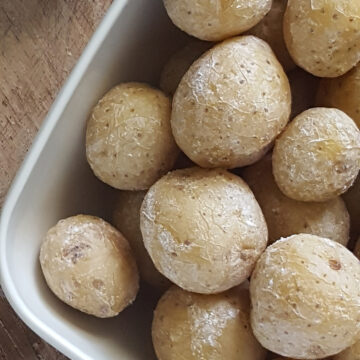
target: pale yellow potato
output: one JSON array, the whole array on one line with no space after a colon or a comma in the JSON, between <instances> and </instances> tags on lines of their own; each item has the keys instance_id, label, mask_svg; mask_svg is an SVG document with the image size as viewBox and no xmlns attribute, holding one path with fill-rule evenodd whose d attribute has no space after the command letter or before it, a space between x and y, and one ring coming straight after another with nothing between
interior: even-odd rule
<instances>
[{"instance_id":1,"label":"pale yellow potato","mask_svg":"<svg viewBox=\"0 0 360 360\"><path fill-rule=\"evenodd\" d=\"M186 290L205 294L218 293L240 284L248 278L254 267L256 261L267 245L267 228L262 212L251 191L242 179L222 169L209 170L198 168L189 168L171 172L162 178L152 186L146 195L141 209L140 220L141 229L145 246L157 269L174 283Z\"/></svg>"},{"instance_id":2,"label":"pale yellow potato","mask_svg":"<svg viewBox=\"0 0 360 360\"><path fill-rule=\"evenodd\" d=\"M143 190L148 188L159 178L171 169L179 152L172 135L170 124L171 105L170 99L161 92L145 84L137 83L123 83L108 91L93 109L87 124L86 135L86 153L88 161L95 175L102 181L115 188L123 190Z\"/></svg>"},{"instance_id":3,"label":"pale yellow potato","mask_svg":"<svg viewBox=\"0 0 360 360\"><path fill-rule=\"evenodd\" d=\"M183 76L195 60L199 58L199 57L214 44L211 43L198 40L191 42L184 47L173 55L168 61L164 67L160 79L160 88L166 93L172 95L174 94Z\"/></svg>"},{"instance_id":4,"label":"pale yellow potato","mask_svg":"<svg viewBox=\"0 0 360 360\"><path fill-rule=\"evenodd\" d=\"M276 141L273 153L273 171L276 182L282 192L289 197L301 201L326 201L334 198L348 190L355 180L360 168L360 132L353 120L340 110L329 108L312 108L298 115L288 126Z\"/></svg>"},{"instance_id":5,"label":"pale yellow potato","mask_svg":"<svg viewBox=\"0 0 360 360\"><path fill-rule=\"evenodd\" d=\"M138 289L139 278L135 261L128 243L121 233L102 219L93 216L83 215L78 215L61 220L47 232L40 249L40 263L46 282L55 295L61 300L74 308L97 317L104 318L115 316L135 300Z\"/></svg>"},{"instance_id":6,"label":"pale yellow potato","mask_svg":"<svg viewBox=\"0 0 360 360\"><path fill-rule=\"evenodd\" d=\"M343 246L331 240L307 234L299 234L278 241L267 248L258 261L250 281L250 290L252 306L251 317L251 323L254 334L260 343L266 348L280 355L300 359L316 359L337 354L353 344L360 337L360 262L352 253Z\"/></svg>"},{"instance_id":7,"label":"pale yellow potato","mask_svg":"<svg viewBox=\"0 0 360 360\"><path fill-rule=\"evenodd\" d=\"M117 194L116 201L112 217L114 226L126 237L133 251L139 270L141 279L153 286L160 288L166 288L170 286L169 280L167 279L157 271L148 253L145 248L142 237L140 227L140 211L141 205L147 191L122 191Z\"/></svg>"},{"instance_id":8,"label":"pale yellow potato","mask_svg":"<svg viewBox=\"0 0 360 360\"><path fill-rule=\"evenodd\" d=\"M360 235L360 176L358 176L353 185L343 196L345 202L350 215L350 220L351 224L350 228L351 238L356 240Z\"/></svg>"},{"instance_id":9,"label":"pale yellow potato","mask_svg":"<svg viewBox=\"0 0 360 360\"><path fill-rule=\"evenodd\" d=\"M317 105L320 106L332 107L337 108L343 111L355 121L358 127L360 127L360 104L359 100L360 96L360 65L358 65L347 73L340 77L332 79L321 79L317 95Z\"/></svg>"},{"instance_id":10,"label":"pale yellow potato","mask_svg":"<svg viewBox=\"0 0 360 360\"><path fill-rule=\"evenodd\" d=\"M249 29L258 23L269 11L271 7L272 0L192 0L163 0L166 9L169 16L175 25L187 33L202 40L213 41L219 41L241 33Z\"/></svg>"},{"instance_id":11,"label":"pale yellow potato","mask_svg":"<svg viewBox=\"0 0 360 360\"><path fill-rule=\"evenodd\" d=\"M286 8L287 4L287 0L273 0L271 9L263 19L255 26L248 31L249 34L256 36L266 41L271 47L280 62L286 71L289 71L295 68L295 64L291 58L286 47L283 34L283 18Z\"/></svg>"},{"instance_id":12,"label":"pale yellow potato","mask_svg":"<svg viewBox=\"0 0 360 360\"><path fill-rule=\"evenodd\" d=\"M154 347L158 360L265 360L266 352L254 337L250 325L250 303L248 290L235 288L224 293L213 295L202 295L188 292L174 286L167 291L160 300L154 313L152 328L152 335Z\"/></svg>"},{"instance_id":13,"label":"pale yellow potato","mask_svg":"<svg viewBox=\"0 0 360 360\"><path fill-rule=\"evenodd\" d=\"M283 130L289 119L291 104L291 95L289 83L285 73L270 48L264 41L252 36L243 36L231 39L215 46L194 63L182 79L174 96L171 120L171 125L176 142L185 154L193 161L202 167L213 168L219 167L226 168L234 168L244 166L255 162L263 156L269 148L277 135Z\"/></svg>"},{"instance_id":14,"label":"pale yellow potato","mask_svg":"<svg viewBox=\"0 0 360 360\"><path fill-rule=\"evenodd\" d=\"M315 106L316 100L316 94L319 82L320 79L303 70L300 68L296 68L287 74L289 79L292 95L292 105L291 118L293 118L301 113L306 110Z\"/></svg>"},{"instance_id":15,"label":"pale yellow potato","mask_svg":"<svg viewBox=\"0 0 360 360\"><path fill-rule=\"evenodd\" d=\"M286 12L284 18L284 36L287 47L294 61L302 68L316 76L323 77L337 77L342 75L355 66L360 59L360 0L289 0Z\"/></svg>"},{"instance_id":16,"label":"pale yellow potato","mask_svg":"<svg viewBox=\"0 0 360 360\"><path fill-rule=\"evenodd\" d=\"M303 202L294 200L287 197L280 191L274 179L272 172L272 160L271 155L268 155L255 164L243 169L242 176L253 192L264 214L268 228L269 234L269 243L272 243L281 238L300 233L306 233L328 238L346 246L349 240L350 222L350 218L344 202L341 197L337 197L331 200L324 202Z\"/></svg>"},{"instance_id":17,"label":"pale yellow potato","mask_svg":"<svg viewBox=\"0 0 360 360\"><path fill-rule=\"evenodd\" d=\"M332 360L359 360L360 358L360 341L357 341L356 343L339 354L335 356L334 356Z\"/></svg>"}]
</instances>

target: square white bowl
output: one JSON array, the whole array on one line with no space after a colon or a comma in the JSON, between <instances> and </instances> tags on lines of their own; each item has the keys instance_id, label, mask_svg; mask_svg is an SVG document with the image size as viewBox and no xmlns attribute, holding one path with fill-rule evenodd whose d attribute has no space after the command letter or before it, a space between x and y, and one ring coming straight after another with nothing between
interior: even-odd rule
<instances>
[{"instance_id":1,"label":"square white bowl","mask_svg":"<svg viewBox=\"0 0 360 360\"><path fill-rule=\"evenodd\" d=\"M135 360L155 358L151 344L150 327L155 296L145 292L136 302L117 317L112 319L98 319L74 310L57 299L47 287L41 273L38 258L40 244L46 231L60 219L80 213L91 214L106 217L113 191L94 177L86 161L84 139L86 121L91 108L106 91L121 81L143 81L156 85L162 67L171 53L184 44L186 37L171 24L163 7L162 0L115 0L98 28L52 107L30 151L11 188L3 209L0 226L0 271L2 287L9 302L25 323L44 339L72 359L101 360L116 359Z\"/></svg>"}]
</instances>

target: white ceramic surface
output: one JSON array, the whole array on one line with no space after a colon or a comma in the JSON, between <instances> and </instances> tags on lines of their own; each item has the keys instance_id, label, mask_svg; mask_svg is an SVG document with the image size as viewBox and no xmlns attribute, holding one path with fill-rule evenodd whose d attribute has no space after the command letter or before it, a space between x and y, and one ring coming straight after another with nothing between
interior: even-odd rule
<instances>
[{"instance_id":1,"label":"white ceramic surface","mask_svg":"<svg viewBox=\"0 0 360 360\"><path fill-rule=\"evenodd\" d=\"M106 217L113 190L99 182L92 174L86 162L84 147L84 132L87 117L92 106L110 87L122 81L145 81L156 85L161 68L170 54L184 43L185 36L172 25L165 12L161 0L115 0L101 24L89 43L67 82L57 98L12 186L3 209L0 228L0 263L2 287L11 305L26 324L47 341L72 359L102 360L113 359L136 360L150 360L155 358L151 345L150 326L155 297L145 290L135 303L116 318L103 320L86 315L72 309L57 299L46 286L39 267L38 256L40 243L46 231L60 219L74 214L85 213Z\"/></svg>"}]
</instances>

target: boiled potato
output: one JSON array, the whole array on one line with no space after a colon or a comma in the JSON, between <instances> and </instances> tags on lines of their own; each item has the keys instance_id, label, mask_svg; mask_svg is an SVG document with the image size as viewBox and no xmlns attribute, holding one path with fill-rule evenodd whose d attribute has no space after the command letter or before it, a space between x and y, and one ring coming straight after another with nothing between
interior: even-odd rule
<instances>
[{"instance_id":1,"label":"boiled potato","mask_svg":"<svg viewBox=\"0 0 360 360\"><path fill-rule=\"evenodd\" d=\"M158 272L154 266L152 261L147 252L144 245L140 229L140 211L141 205L147 191L122 191L117 194L116 204L113 213L113 223L118 230L124 235L129 242L134 254L139 270L141 278L149 284L159 288L165 288L169 287L170 283L165 277Z\"/></svg>"},{"instance_id":2,"label":"boiled potato","mask_svg":"<svg viewBox=\"0 0 360 360\"><path fill-rule=\"evenodd\" d=\"M340 77L332 79L321 79L317 95L317 105L337 108L343 111L351 117L356 122L358 127L360 128L360 104L359 100L360 94L360 65L357 65L356 67L344 75Z\"/></svg>"},{"instance_id":3,"label":"boiled potato","mask_svg":"<svg viewBox=\"0 0 360 360\"><path fill-rule=\"evenodd\" d=\"M267 223L269 234L269 242L272 243L281 238L300 233L307 233L329 238L346 246L349 239L350 222L349 215L343 200L339 197L328 201L319 203L313 202L302 202L291 199L285 196L280 190L276 184L272 172L272 162L271 155L265 157L260 161L253 165L244 169L242 174L243 178L250 187L261 207Z\"/></svg>"},{"instance_id":4,"label":"boiled potato","mask_svg":"<svg viewBox=\"0 0 360 360\"><path fill-rule=\"evenodd\" d=\"M124 83L113 88L102 98L94 108L88 121L86 133L86 153L89 164L97 177L112 187L123 190L143 190L148 188L161 176L171 169L179 152L171 133L170 120L171 107L170 100L159 90L154 89L147 85L138 83Z\"/></svg>"},{"instance_id":5,"label":"boiled potato","mask_svg":"<svg viewBox=\"0 0 360 360\"><path fill-rule=\"evenodd\" d=\"M360 358L360 341L358 341L352 346L345 350L339 354L333 357L333 360L359 360Z\"/></svg>"},{"instance_id":6,"label":"boiled potato","mask_svg":"<svg viewBox=\"0 0 360 360\"><path fill-rule=\"evenodd\" d=\"M160 300L155 310L152 328L152 335L155 351L159 360L201 360L265 360L266 352L256 340L251 330L249 317L250 305L248 290L235 288L227 292L215 295L203 295L187 292L174 286L167 291Z\"/></svg>"},{"instance_id":7,"label":"boiled potato","mask_svg":"<svg viewBox=\"0 0 360 360\"><path fill-rule=\"evenodd\" d=\"M266 348L278 354L299 359L317 359L336 354L353 344L360 337L360 262L351 252L341 245L328 239L306 234L299 234L278 241L267 248L257 263L250 282L250 290L252 306L251 317L252 328L257 339Z\"/></svg>"},{"instance_id":8,"label":"boiled potato","mask_svg":"<svg viewBox=\"0 0 360 360\"><path fill-rule=\"evenodd\" d=\"M138 289L138 273L135 261L127 241L119 231L103 220L93 216L79 215L70 217L60 221L48 231L44 240L41 245L40 256L41 267L47 284L57 297L74 308L97 317L103 318L116 316L135 299Z\"/></svg>"},{"instance_id":9,"label":"boiled potato","mask_svg":"<svg viewBox=\"0 0 360 360\"><path fill-rule=\"evenodd\" d=\"M306 110L315 106L316 100L316 94L319 82L319 78L316 77L306 72L300 68L296 68L288 73L288 76L291 88L292 96L292 105L291 118L293 118L301 113Z\"/></svg>"},{"instance_id":10,"label":"boiled potato","mask_svg":"<svg viewBox=\"0 0 360 360\"><path fill-rule=\"evenodd\" d=\"M197 40L189 43L183 48L173 55L166 64L161 74L160 83L160 88L166 93L173 95L175 92L183 76L189 68L193 62L197 59L207 50L212 46L212 43Z\"/></svg>"},{"instance_id":11,"label":"boiled potato","mask_svg":"<svg viewBox=\"0 0 360 360\"><path fill-rule=\"evenodd\" d=\"M328 108L312 108L302 113L295 118L277 140L273 151L273 171L276 182L282 192L289 197L301 201L326 201L334 198L343 193L353 184L360 169L360 131L350 117L340 110Z\"/></svg>"},{"instance_id":12,"label":"boiled potato","mask_svg":"<svg viewBox=\"0 0 360 360\"><path fill-rule=\"evenodd\" d=\"M302 68L316 76L323 77L337 77L343 75L356 65L360 58L360 0L355 0L351 1L347 0L289 0L286 12L284 18L284 35L288 50L294 61Z\"/></svg>"},{"instance_id":13,"label":"boiled potato","mask_svg":"<svg viewBox=\"0 0 360 360\"><path fill-rule=\"evenodd\" d=\"M351 222L350 230L352 239L357 239L360 235L360 174L355 181L353 185L343 196L343 198L349 211Z\"/></svg>"},{"instance_id":14,"label":"boiled potato","mask_svg":"<svg viewBox=\"0 0 360 360\"><path fill-rule=\"evenodd\" d=\"M213 168L217 167L228 168L235 168L250 164L261 158L269 148L277 135L282 131L289 119L291 104L291 98L289 82L282 68L268 45L263 41L253 36L244 36L228 40L212 48L191 66L182 79L174 96L171 124L175 140L184 153L193 161L202 167Z\"/></svg>"},{"instance_id":15,"label":"boiled potato","mask_svg":"<svg viewBox=\"0 0 360 360\"><path fill-rule=\"evenodd\" d=\"M262 212L251 191L242 179L222 169L209 170L198 168L190 168L171 172L162 178L152 186L146 195L141 209L140 222L144 243L157 269L174 283L186 290L205 294L218 293L242 283L251 273L256 261L265 248L267 241L267 228Z\"/></svg>"},{"instance_id":16,"label":"boiled potato","mask_svg":"<svg viewBox=\"0 0 360 360\"><path fill-rule=\"evenodd\" d=\"M226 0L164 0L164 4L168 14L175 25L187 33L202 40L215 41L222 40L241 33L249 29L258 23L269 11L271 7L272 0L254 0L249 2L248 0L234 0L230 1Z\"/></svg>"},{"instance_id":17,"label":"boiled potato","mask_svg":"<svg viewBox=\"0 0 360 360\"><path fill-rule=\"evenodd\" d=\"M291 58L286 47L283 34L283 18L287 4L287 0L273 0L271 9L267 15L254 27L249 30L248 33L258 37L266 41L271 47L280 62L286 71L288 71L295 68L295 64Z\"/></svg>"}]
</instances>

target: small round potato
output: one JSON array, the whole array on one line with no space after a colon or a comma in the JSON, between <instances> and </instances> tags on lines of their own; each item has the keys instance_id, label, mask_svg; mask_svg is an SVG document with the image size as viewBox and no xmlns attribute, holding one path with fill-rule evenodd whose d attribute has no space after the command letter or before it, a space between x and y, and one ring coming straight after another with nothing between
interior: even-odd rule
<instances>
[{"instance_id":1,"label":"small round potato","mask_svg":"<svg viewBox=\"0 0 360 360\"><path fill-rule=\"evenodd\" d=\"M186 290L205 294L218 293L240 284L249 277L259 256L265 249L267 242L267 228L262 212L251 191L242 179L224 170L219 169L209 170L198 168L189 168L171 172L162 178L152 186L146 195L141 209L140 224L145 245L157 269L174 283Z\"/></svg>"},{"instance_id":2,"label":"small round potato","mask_svg":"<svg viewBox=\"0 0 360 360\"><path fill-rule=\"evenodd\" d=\"M159 178L171 169L179 152L171 133L170 120L171 107L170 100L159 90L154 89L147 85L138 83L124 83L113 88L103 97L93 109L87 125L86 136L86 153L89 164L97 177L112 187L123 190L143 190L148 188Z\"/></svg>"},{"instance_id":3,"label":"small round potato","mask_svg":"<svg viewBox=\"0 0 360 360\"><path fill-rule=\"evenodd\" d=\"M183 76L195 60L197 59L206 51L212 46L212 43L197 40L191 42L172 56L166 64L162 72L160 80L160 88L166 93L170 95L174 94Z\"/></svg>"},{"instance_id":4,"label":"small round potato","mask_svg":"<svg viewBox=\"0 0 360 360\"><path fill-rule=\"evenodd\" d=\"M351 239L357 239L360 235L360 174L355 181L353 185L343 196L345 202L350 215L350 221L351 225L350 227Z\"/></svg>"},{"instance_id":5,"label":"small round potato","mask_svg":"<svg viewBox=\"0 0 360 360\"><path fill-rule=\"evenodd\" d=\"M191 35L200 39L210 41L219 41L241 33L249 29L258 23L269 11L271 7L272 0L234 0L230 1L218 0L164 0L164 4L168 14L174 24L182 30Z\"/></svg>"},{"instance_id":6,"label":"small round potato","mask_svg":"<svg viewBox=\"0 0 360 360\"><path fill-rule=\"evenodd\" d=\"M291 88L292 96L292 107L291 118L293 118L301 113L306 110L315 106L316 100L316 94L319 82L319 78L316 77L306 72L300 68L296 68L288 73L288 76Z\"/></svg>"},{"instance_id":7,"label":"small round potato","mask_svg":"<svg viewBox=\"0 0 360 360\"><path fill-rule=\"evenodd\" d=\"M160 300L155 310L152 328L152 338L158 360L237 360L241 359L252 360L264 360L266 356L266 350L262 348L252 333L250 325L250 303L248 290L236 288L221 294L213 295L203 295L187 292L174 286L165 293Z\"/></svg>"},{"instance_id":8,"label":"small round potato","mask_svg":"<svg viewBox=\"0 0 360 360\"><path fill-rule=\"evenodd\" d=\"M167 279L157 271L149 255L144 246L140 228L140 211L141 205L147 191L122 191L117 194L116 202L113 214L113 223L118 230L124 235L129 242L134 254L139 270L141 278L149 284L159 288L166 288L170 286L169 280Z\"/></svg>"},{"instance_id":9,"label":"small round potato","mask_svg":"<svg viewBox=\"0 0 360 360\"><path fill-rule=\"evenodd\" d=\"M283 18L286 8L287 4L287 0L273 0L271 9L267 15L254 27L249 30L248 33L258 37L266 41L271 47L280 62L286 71L294 69L296 65L291 58L286 47L283 34Z\"/></svg>"},{"instance_id":10,"label":"small round potato","mask_svg":"<svg viewBox=\"0 0 360 360\"><path fill-rule=\"evenodd\" d=\"M138 289L139 278L135 261L128 243L119 231L103 220L94 216L78 215L60 221L48 231L41 246L40 255L41 267L47 284L57 297L74 308L97 317L103 318L116 316L135 299Z\"/></svg>"},{"instance_id":11,"label":"small round potato","mask_svg":"<svg viewBox=\"0 0 360 360\"><path fill-rule=\"evenodd\" d=\"M284 36L287 47L294 61L302 68L316 76L323 77L337 77L342 75L355 66L360 59L360 0L351 1L347 0L289 0L286 12L284 18Z\"/></svg>"},{"instance_id":12,"label":"small round potato","mask_svg":"<svg viewBox=\"0 0 360 360\"><path fill-rule=\"evenodd\" d=\"M345 350L339 354L335 356L334 356L332 360L359 360L360 358L360 340L353 345Z\"/></svg>"},{"instance_id":13,"label":"small round potato","mask_svg":"<svg viewBox=\"0 0 360 360\"><path fill-rule=\"evenodd\" d=\"M264 41L252 36L244 36L228 40L212 48L192 65L182 79L174 96L171 120L171 125L176 142L186 155L194 162L202 167L213 168L217 167L228 168L234 168L244 166L255 162L262 157L269 148L277 135L283 130L289 119L291 104L291 94L289 82L282 68L270 48Z\"/></svg>"},{"instance_id":14,"label":"small round potato","mask_svg":"<svg viewBox=\"0 0 360 360\"><path fill-rule=\"evenodd\" d=\"M250 281L250 290L252 306L251 317L251 325L257 339L264 347L278 354L299 359L317 359L336 354L351 346L360 336L360 262L352 253L343 246L331 240L307 234L299 234L278 241L268 247L258 261Z\"/></svg>"},{"instance_id":15,"label":"small round potato","mask_svg":"<svg viewBox=\"0 0 360 360\"><path fill-rule=\"evenodd\" d=\"M360 168L360 132L353 120L340 110L328 108L312 108L302 113L295 118L276 141L273 154L273 171L276 182L282 192L289 197L301 201L326 201L334 198L348 190L355 180Z\"/></svg>"},{"instance_id":16,"label":"small round potato","mask_svg":"<svg viewBox=\"0 0 360 360\"><path fill-rule=\"evenodd\" d=\"M342 110L354 120L360 129L360 104L359 100L360 96L360 63L356 67L344 75L340 77L332 79L321 79L317 95L317 105L320 106L333 107Z\"/></svg>"},{"instance_id":17,"label":"small round potato","mask_svg":"<svg viewBox=\"0 0 360 360\"><path fill-rule=\"evenodd\" d=\"M249 185L261 207L267 223L269 234L269 243L272 243L281 238L300 233L306 233L328 238L338 242L346 246L349 240L350 222L349 215L344 202L340 196L325 202L302 202L291 199L285 196L277 186L272 173L272 160L270 154L254 165L243 169L242 175L247 184Z\"/></svg>"}]
</instances>

